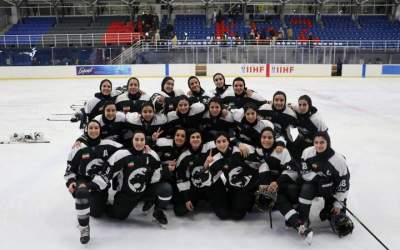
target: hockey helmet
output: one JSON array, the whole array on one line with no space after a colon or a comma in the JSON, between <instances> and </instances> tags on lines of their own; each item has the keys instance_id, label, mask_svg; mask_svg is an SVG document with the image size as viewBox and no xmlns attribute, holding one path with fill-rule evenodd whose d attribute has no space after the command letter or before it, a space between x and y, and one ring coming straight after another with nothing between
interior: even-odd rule
<instances>
[{"instance_id":1,"label":"hockey helmet","mask_svg":"<svg viewBox=\"0 0 400 250\"><path fill-rule=\"evenodd\" d=\"M354 225L351 219L344 213L340 213L337 215L332 215L331 218L330 223L333 231L340 237L342 237L352 233L353 229L354 229Z\"/></svg>"}]
</instances>

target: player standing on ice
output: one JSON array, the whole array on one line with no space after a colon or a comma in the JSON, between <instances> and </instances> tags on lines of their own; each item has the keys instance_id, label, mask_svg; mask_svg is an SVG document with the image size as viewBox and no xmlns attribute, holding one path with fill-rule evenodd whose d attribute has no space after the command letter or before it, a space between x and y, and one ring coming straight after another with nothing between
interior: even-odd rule
<instances>
[{"instance_id":1,"label":"player standing on ice","mask_svg":"<svg viewBox=\"0 0 400 250\"><path fill-rule=\"evenodd\" d=\"M304 149L313 145L313 139L316 133L320 131L327 131L328 129L325 123L320 116L317 107L313 106L311 98L307 95L303 95L299 97L297 106L291 106L297 115L297 126L299 133L299 135L293 143L291 149L292 155L296 160L300 160L302 153Z\"/></svg>"},{"instance_id":2,"label":"player standing on ice","mask_svg":"<svg viewBox=\"0 0 400 250\"><path fill-rule=\"evenodd\" d=\"M84 108L85 114L87 117L88 121L90 121L95 117L98 115L102 114L103 110L103 106L106 101L112 101L115 99L112 95L112 84L110 80L106 79L105 79L101 81L100 86L100 92L96 93L95 92L94 98L90 99L86 104Z\"/></svg>"},{"instance_id":3,"label":"player standing on ice","mask_svg":"<svg viewBox=\"0 0 400 250\"><path fill-rule=\"evenodd\" d=\"M64 176L67 188L75 199L75 203L81 236L80 240L82 244L88 243L90 239L89 216L100 217L105 210L108 194L109 181L108 176L111 169L105 163L109 157L123 145L113 141L100 139L101 131L101 127L99 123L93 120L88 125L85 134L87 138L84 143L82 143L78 146L73 148L69 155L67 163L67 168Z\"/></svg>"},{"instance_id":4,"label":"player standing on ice","mask_svg":"<svg viewBox=\"0 0 400 250\"><path fill-rule=\"evenodd\" d=\"M227 91L223 94L221 96L223 103L227 105L229 110L230 109L238 109L243 108L245 104L249 103L253 103L254 104L258 107L267 102L267 100L263 97L252 90L247 88L246 85L245 80L241 77L236 77L233 81L233 91Z\"/></svg>"},{"instance_id":5,"label":"player standing on ice","mask_svg":"<svg viewBox=\"0 0 400 250\"><path fill-rule=\"evenodd\" d=\"M150 100L150 96L149 96L143 92L140 88L140 84L139 80L135 77L132 77L128 79L127 86L127 92L126 92L122 94L117 97L115 102L117 106L117 110L125 113L132 112L140 112L141 107L143 103Z\"/></svg>"},{"instance_id":6,"label":"player standing on ice","mask_svg":"<svg viewBox=\"0 0 400 250\"><path fill-rule=\"evenodd\" d=\"M161 111L165 113L166 114L169 112L174 110L176 101L176 98L182 95L185 95L183 91L179 89L178 90L174 90L174 84L175 80L171 77L167 76L162 80L161 87L161 91L154 93L151 97L151 101L153 104L157 113Z\"/></svg>"},{"instance_id":7,"label":"player standing on ice","mask_svg":"<svg viewBox=\"0 0 400 250\"><path fill-rule=\"evenodd\" d=\"M190 90L188 93L189 99L191 104L198 102L202 103L205 105L207 104L210 98L208 95L201 86L199 78L195 76L190 76L188 79L188 86Z\"/></svg>"},{"instance_id":8,"label":"player standing on ice","mask_svg":"<svg viewBox=\"0 0 400 250\"><path fill-rule=\"evenodd\" d=\"M216 96L217 97L221 98L221 97L227 90L231 90L232 88L232 86L226 84L224 75L221 73L215 73L213 77L213 81L215 85L215 89L211 91L210 92L209 96L212 97Z\"/></svg>"}]
</instances>

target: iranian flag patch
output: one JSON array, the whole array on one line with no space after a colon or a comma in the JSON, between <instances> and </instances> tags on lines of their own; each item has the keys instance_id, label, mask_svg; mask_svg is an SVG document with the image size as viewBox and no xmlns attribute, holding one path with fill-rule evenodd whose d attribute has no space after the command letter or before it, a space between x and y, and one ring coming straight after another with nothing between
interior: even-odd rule
<instances>
[{"instance_id":1,"label":"iranian flag patch","mask_svg":"<svg viewBox=\"0 0 400 250\"><path fill-rule=\"evenodd\" d=\"M82 154L82 159L85 160L90 158L90 154L88 153L84 153L86 154Z\"/></svg>"}]
</instances>

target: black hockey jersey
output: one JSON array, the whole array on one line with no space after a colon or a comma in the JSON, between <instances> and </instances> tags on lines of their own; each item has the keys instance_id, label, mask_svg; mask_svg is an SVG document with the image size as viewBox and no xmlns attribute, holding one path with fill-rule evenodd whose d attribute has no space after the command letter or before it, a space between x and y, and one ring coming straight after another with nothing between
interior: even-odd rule
<instances>
[{"instance_id":1,"label":"black hockey jersey","mask_svg":"<svg viewBox=\"0 0 400 250\"><path fill-rule=\"evenodd\" d=\"M196 103L199 102L205 105L207 104L210 98L206 92L201 88L200 92L191 92L191 95L189 95L189 100L190 104Z\"/></svg>"},{"instance_id":2,"label":"black hockey jersey","mask_svg":"<svg viewBox=\"0 0 400 250\"><path fill-rule=\"evenodd\" d=\"M186 129L195 128L199 128L201 121L202 116L204 111L205 111L205 105L201 103L195 103L191 105L189 110L187 114L181 114L176 111L172 111L167 114L168 121L166 125L166 131L165 131L167 135L173 136L174 132L177 127L182 127Z\"/></svg>"},{"instance_id":3,"label":"black hockey jersey","mask_svg":"<svg viewBox=\"0 0 400 250\"><path fill-rule=\"evenodd\" d=\"M283 136L285 140L293 141L293 139L290 133L290 128L294 128L296 126L297 122L297 118L296 114L292 109L287 107L283 110L282 111L278 111L273 109L272 104L265 104L260 107L259 106L258 114L264 119L271 121L274 125L275 131L277 135L278 136L282 135Z\"/></svg>"},{"instance_id":4,"label":"black hockey jersey","mask_svg":"<svg viewBox=\"0 0 400 250\"><path fill-rule=\"evenodd\" d=\"M69 155L67 162L67 166L64 177L65 178L67 187L73 182L77 182L82 181L86 183L92 182L96 184L100 190L104 190L108 186L109 182L108 176L110 172L110 168L106 162L110 156L120 148L123 146L115 141L105 139L100 141L98 145L93 147L89 147L82 143L79 147L73 148Z\"/></svg>"},{"instance_id":5,"label":"black hockey jersey","mask_svg":"<svg viewBox=\"0 0 400 250\"><path fill-rule=\"evenodd\" d=\"M176 177L178 190L184 197L185 201L189 201L189 192L191 188L199 189L204 188L210 187L212 184L212 176L210 172L204 168L204 164L207 157L207 153L211 148L215 147L214 141L203 145L200 150L194 151L190 149L183 152L180 156L177 161L176 173Z\"/></svg>"},{"instance_id":6,"label":"black hockey jersey","mask_svg":"<svg viewBox=\"0 0 400 250\"><path fill-rule=\"evenodd\" d=\"M289 152L285 147L282 152L278 154L275 150L276 146L274 146L268 150L261 148L255 148L249 145L249 154L244 160L245 163L252 168L258 171L259 175L259 185L267 185L274 181L278 182L279 187L289 182L296 182L298 179L300 171L299 169L292 159Z\"/></svg>"},{"instance_id":7,"label":"black hockey jersey","mask_svg":"<svg viewBox=\"0 0 400 250\"><path fill-rule=\"evenodd\" d=\"M117 97L115 102L118 111L121 111L125 113L132 112L140 112L142 104L145 102L150 100L150 96L146 94L141 94L143 93L139 92L135 95L133 95L128 92L122 94Z\"/></svg>"},{"instance_id":8,"label":"black hockey jersey","mask_svg":"<svg viewBox=\"0 0 400 250\"><path fill-rule=\"evenodd\" d=\"M229 188L236 189L248 189L252 190L256 187L258 179L258 171L252 168L245 163L237 147L229 147L226 152L222 153L216 148L212 149L213 160L209 166L209 170L213 177L213 183L217 181L220 177L223 183Z\"/></svg>"},{"instance_id":9,"label":"black hockey jersey","mask_svg":"<svg viewBox=\"0 0 400 250\"><path fill-rule=\"evenodd\" d=\"M130 131L126 134L124 135L124 139L129 141L132 137L134 131L137 130L143 130L145 134L146 138L146 144L150 146L154 145L155 142L152 141L152 136L155 131L156 133L158 129L162 130L165 132L160 136L164 136L166 135L165 126L167 122L167 117L163 114L155 114L153 118L150 122L145 121L139 113L128 113L126 116L127 126Z\"/></svg>"},{"instance_id":10,"label":"black hockey jersey","mask_svg":"<svg viewBox=\"0 0 400 250\"><path fill-rule=\"evenodd\" d=\"M348 191L349 187L350 174L344 156L335 152L332 149L329 154L325 154L321 158L321 155L317 154L315 147L312 146L307 148L303 151L302 158L302 177L304 181L309 182L315 182L324 187L324 188L331 187L334 197L338 200L343 203L347 196ZM342 207L340 203L336 201L333 206L340 208Z\"/></svg>"},{"instance_id":11,"label":"black hockey jersey","mask_svg":"<svg viewBox=\"0 0 400 250\"><path fill-rule=\"evenodd\" d=\"M101 138L104 139L109 139L122 143L123 133L125 132L126 126L126 119L125 115L121 112L117 112L116 115L115 119L111 121L107 119L104 115L99 115L94 118L96 120L100 123L101 127Z\"/></svg>"},{"instance_id":12,"label":"black hockey jersey","mask_svg":"<svg viewBox=\"0 0 400 250\"><path fill-rule=\"evenodd\" d=\"M181 90L173 90L175 91L171 94L167 94L167 93L163 91L159 91L159 92L153 94L150 99L153 104L155 108L156 112L162 112L165 114L175 109L176 102L179 96L181 95L185 95L183 91ZM164 102L160 102L158 101L161 96L165 97Z\"/></svg>"},{"instance_id":13,"label":"black hockey jersey","mask_svg":"<svg viewBox=\"0 0 400 250\"><path fill-rule=\"evenodd\" d=\"M318 110L313 105L306 114L301 114L297 112L295 106L294 109L296 111L297 117L297 127L299 131L300 134L305 138L308 143L312 143L313 140L316 133L321 131L325 131L329 130L325 123L320 116Z\"/></svg>"},{"instance_id":14,"label":"black hockey jersey","mask_svg":"<svg viewBox=\"0 0 400 250\"><path fill-rule=\"evenodd\" d=\"M270 121L266 120L262 120L258 119L254 124L250 124L246 122L244 115L244 109L238 109L236 110L232 110L233 117L236 124L235 129L236 137L237 139L233 143L237 144L241 142L254 146L260 146L260 139L261 131L266 127L270 127L274 130L274 125Z\"/></svg>"},{"instance_id":15,"label":"black hockey jersey","mask_svg":"<svg viewBox=\"0 0 400 250\"><path fill-rule=\"evenodd\" d=\"M106 96L99 92L94 95L94 98L90 99L85 105L84 109L86 114L88 117L88 121L92 120L93 119L98 115L102 114L103 112L104 104L109 101L114 101L115 99L115 97L110 96Z\"/></svg>"},{"instance_id":16,"label":"black hockey jersey","mask_svg":"<svg viewBox=\"0 0 400 250\"><path fill-rule=\"evenodd\" d=\"M156 153L151 149L147 154L143 151L137 151L132 148L128 149L122 149L117 151L109 158L108 162L111 168L111 175L108 177L116 178L118 181L117 190L126 193L141 193L145 191L148 185L159 182L161 180L163 172L159 159Z\"/></svg>"},{"instance_id":17,"label":"black hockey jersey","mask_svg":"<svg viewBox=\"0 0 400 250\"><path fill-rule=\"evenodd\" d=\"M239 95L235 94L232 88L230 91L225 91L225 93L221 95L222 102L226 105L227 105L228 109L238 109L243 108L246 103L253 103L258 107L266 103L266 99L260 95L255 92L253 92L251 96L247 95L246 91L243 91L243 93Z\"/></svg>"},{"instance_id":18,"label":"black hockey jersey","mask_svg":"<svg viewBox=\"0 0 400 250\"><path fill-rule=\"evenodd\" d=\"M234 137L234 132L235 124L232 113L229 111L227 111L227 115L223 117L220 115L216 117L211 116L209 111L208 111L204 113L204 114L201 121L200 129L202 133L203 139L206 142L212 141L217 133L221 131L227 132L228 133L230 137Z\"/></svg>"}]
</instances>

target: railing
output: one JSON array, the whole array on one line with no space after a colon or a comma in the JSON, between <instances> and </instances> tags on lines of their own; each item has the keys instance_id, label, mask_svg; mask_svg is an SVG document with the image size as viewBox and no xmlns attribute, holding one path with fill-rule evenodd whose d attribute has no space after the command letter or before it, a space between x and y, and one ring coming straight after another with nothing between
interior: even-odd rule
<instances>
[{"instance_id":1,"label":"railing","mask_svg":"<svg viewBox=\"0 0 400 250\"><path fill-rule=\"evenodd\" d=\"M391 54L400 55L400 41L396 40L390 41L370 41L366 40L352 41L284 41L250 40L235 40L231 39L226 41L216 40L193 40L185 41L179 40L174 42L170 40L150 41L142 40L126 50L116 57L111 60L110 64L150 63L229 63L297 63L335 63L339 57L343 61L358 63L362 60L382 60L390 64L392 59ZM368 54L384 54L376 57L369 57Z\"/></svg>"},{"instance_id":2,"label":"railing","mask_svg":"<svg viewBox=\"0 0 400 250\"><path fill-rule=\"evenodd\" d=\"M156 49L164 49L180 47L200 47L221 46L226 47L249 46L268 46L301 47L354 47L372 49L383 49L387 50L392 49L398 50L400 47L400 40L348 40L344 41L340 40L325 40L321 41L305 40L245 40L230 38L226 40L216 39L209 39L199 40L187 40L189 41L179 40L175 42L168 40L160 40L156 43L153 41L141 41L141 46L152 46ZM74 46L83 47L100 45L103 46L113 45L120 46L137 46L136 42L140 40L140 33L94 33L92 34L64 34L22 35L0 35L0 46L7 47L57 47Z\"/></svg>"},{"instance_id":3,"label":"railing","mask_svg":"<svg viewBox=\"0 0 400 250\"><path fill-rule=\"evenodd\" d=\"M113 59L111 60L109 64L125 64L130 62L134 59L137 54L138 53L142 51L141 48L143 41L144 40L139 40L133 45L127 49L126 49L119 55Z\"/></svg>"},{"instance_id":4,"label":"railing","mask_svg":"<svg viewBox=\"0 0 400 250\"><path fill-rule=\"evenodd\" d=\"M6 47L61 47L76 46L80 47L95 46L110 46L108 45L124 46L128 45L129 46L133 44L140 39L140 33L95 33L91 34L55 34L33 35L0 35L0 46Z\"/></svg>"}]
</instances>

